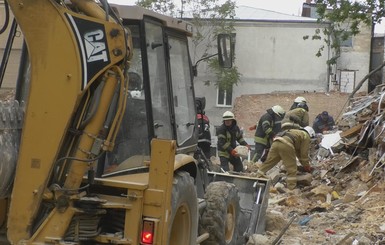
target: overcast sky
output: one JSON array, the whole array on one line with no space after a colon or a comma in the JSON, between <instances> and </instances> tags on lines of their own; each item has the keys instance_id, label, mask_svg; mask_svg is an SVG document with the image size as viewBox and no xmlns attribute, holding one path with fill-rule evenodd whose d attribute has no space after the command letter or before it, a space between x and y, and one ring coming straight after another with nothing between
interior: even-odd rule
<instances>
[{"instance_id":1,"label":"overcast sky","mask_svg":"<svg viewBox=\"0 0 385 245\"><path fill-rule=\"evenodd\" d=\"M237 6L247 6L264 9L279 12L288 14L292 15L301 16L302 6L306 0L236 0ZM135 4L136 0L109 0L109 2L113 2L122 4L133 5ZM375 32L383 34L385 31L385 20L381 26L376 26ZM174 0L175 3L179 5L182 0ZM225 0L222 1L225 2Z\"/></svg>"},{"instance_id":2,"label":"overcast sky","mask_svg":"<svg viewBox=\"0 0 385 245\"><path fill-rule=\"evenodd\" d=\"M236 0L237 7L242 5L247 6L264 9L275 11L292 15L295 15L300 16L301 14L302 4L306 1L304 0Z\"/></svg>"},{"instance_id":3,"label":"overcast sky","mask_svg":"<svg viewBox=\"0 0 385 245\"><path fill-rule=\"evenodd\" d=\"M300 15L301 13L302 3L306 1L304 0L236 0L237 7L242 5L270 10L293 15ZM137 0L109 0L109 2L122 3L120 4L134 5L136 1ZM180 4L181 0L174 0L175 4Z\"/></svg>"}]
</instances>

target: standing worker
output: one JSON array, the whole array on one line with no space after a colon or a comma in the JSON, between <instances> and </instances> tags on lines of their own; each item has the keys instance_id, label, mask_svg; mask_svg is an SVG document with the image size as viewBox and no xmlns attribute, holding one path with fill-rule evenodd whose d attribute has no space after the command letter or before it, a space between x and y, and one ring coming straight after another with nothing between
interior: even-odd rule
<instances>
[{"instance_id":1,"label":"standing worker","mask_svg":"<svg viewBox=\"0 0 385 245\"><path fill-rule=\"evenodd\" d=\"M297 104L297 108L293 109L292 109L286 113L283 120L282 121L281 129L284 130L305 128L303 127L309 126L309 115L307 109L306 103L301 102Z\"/></svg>"},{"instance_id":2,"label":"standing worker","mask_svg":"<svg viewBox=\"0 0 385 245\"><path fill-rule=\"evenodd\" d=\"M284 110L280 105L276 105L271 108L267 110L265 114L261 117L257 125L250 127L249 130L254 130L256 129L254 141L255 143L255 149L254 154L252 160L254 163L261 159L262 163L264 161L264 157L267 156L267 152L270 147L273 138L277 133L281 131L281 122L285 114Z\"/></svg>"},{"instance_id":3,"label":"standing worker","mask_svg":"<svg viewBox=\"0 0 385 245\"><path fill-rule=\"evenodd\" d=\"M205 104L206 102L205 97L197 97L195 101L196 103L197 114L198 128L198 147L200 148L207 159L211 159L210 158L211 140L210 125L209 119L205 113L204 108L205 110Z\"/></svg>"},{"instance_id":4,"label":"standing worker","mask_svg":"<svg viewBox=\"0 0 385 245\"><path fill-rule=\"evenodd\" d=\"M219 128L217 132L218 142L217 141L218 154L220 158L220 161L222 169L229 172L229 161L233 166L234 171L240 172L243 171L243 165L239 156L236 150L237 142L241 145L248 146L246 147L250 148L246 141L244 140L243 135L241 131L236 122L234 114L230 111L226 111L223 115L223 124Z\"/></svg>"},{"instance_id":5,"label":"standing worker","mask_svg":"<svg viewBox=\"0 0 385 245\"><path fill-rule=\"evenodd\" d=\"M291 107L290 106L290 110L297 108L297 107L299 103L303 103L306 105L304 105L305 107L303 108L307 110L305 111L309 111L309 110L306 99L304 97L300 96L298 97L296 97Z\"/></svg>"},{"instance_id":6,"label":"standing worker","mask_svg":"<svg viewBox=\"0 0 385 245\"><path fill-rule=\"evenodd\" d=\"M296 158L298 158L301 164L306 172L312 172L312 168L310 165L309 154L310 142L310 138L315 137L315 131L310 127L308 126L303 129L295 129L287 130L280 132L273 142L266 161L259 169L257 173L257 177L265 176L266 172L273 168L278 162L282 160L282 161L287 173L287 177L286 181L287 185L287 188L291 190L295 188L297 184L297 167Z\"/></svg>"}]
</instances>

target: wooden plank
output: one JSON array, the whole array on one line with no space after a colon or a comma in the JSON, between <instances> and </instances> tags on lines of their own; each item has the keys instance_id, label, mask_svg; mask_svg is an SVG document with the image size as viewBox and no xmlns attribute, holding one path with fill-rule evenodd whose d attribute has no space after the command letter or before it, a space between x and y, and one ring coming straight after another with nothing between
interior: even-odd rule
<instances>
[{"instance_id":1,"label":"wooden plank","mask_svg":"<svg viewBox=\"0 0 385 245\"><path fill-rule=\"evenodd\" d=\"M340 133L340 137L343 138L347 137L351 137L359 133L360 132L363 125L361 124L359 124L351 128Z\"/></svg>"}]
</instances>

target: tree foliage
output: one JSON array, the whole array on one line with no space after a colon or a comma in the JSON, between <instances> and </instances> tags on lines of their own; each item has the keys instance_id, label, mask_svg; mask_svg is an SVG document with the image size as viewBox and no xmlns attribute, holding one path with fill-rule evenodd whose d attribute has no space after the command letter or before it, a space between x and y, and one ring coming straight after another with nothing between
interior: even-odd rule
<instances>
[{"instance_id":1,"label":"tree foliage","mask_svg":"<svg viewBox=\"0 0 385 245\"><path fill-rule=\"evenodd\" d=\"M347 0L315 0L316 8L316 14L317 12L319 22L330 22L331 26L322 30L326 37L324 40L326 44L335 50L335 55L329 60L329 64L335 64L340 55L341 49L341 43L351 37L357 35L360 31L360 26L363 25L370 26L373 24L381 22L381 18L385 16L385 8L384 0L367 0L363 1ZM321 31L318 29L311 39L314 39L320 38ZM323 45L317 54L319 56L324 47ZM304 37L305 40L310 37Z\"/></svg>"},{"instance_id":2,"label":"tree foliage","mask_svg":"<svg viewBox=\"0 0 385 245\"><path fill-rule=\"evenodd\" d=\"M236 5L235 0L228 0L224 3L222 3L218 0L180 0L180 5L176 6L173 0L138 0L136 4L157 12L179 18L188 19L194 26L194 35L192 39L193 49L194 53L192 54L193 62L212 55L215 49L217 35L220 33L231 33L235 31L234 24L235 11ZM241 75L236 67L229 69L224 69L220 67L217 58L211 58L203 61L208 62L208 66L212 73L216 75L216 81L205 81L206 86L212 84L222 89L231 89L233 84L238 84Z\"/></svg>"},{"instance_id":3,"label":"tree foliage","mask_svg":"<svg viewBox=\"0 0 385 245\"><path fill-rule=\"evenodd\" d=\"M156 12L171 16L176 16L177 7L175 5L173 0L138 0L136 3L136 4L145 8L150 9Z\"/></svg>"}]
</instances>

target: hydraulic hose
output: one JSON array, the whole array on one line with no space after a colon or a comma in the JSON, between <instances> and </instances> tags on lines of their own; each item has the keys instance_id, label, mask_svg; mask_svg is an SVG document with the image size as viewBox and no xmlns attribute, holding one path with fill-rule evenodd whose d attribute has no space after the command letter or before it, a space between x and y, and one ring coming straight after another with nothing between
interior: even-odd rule
<instances>
[{"instance_id":1,"label":"hydraulic hose","mask_svg":"<svg viewBox=\"0 0 385 245\"><path fill-rule=\"evenodd\" d=\"M17 23L15 19L14 19L12 23L12 24L7 41L5 49L2 60L0 66L0 88L1 88L5 73L6 68L7 66L11 51L13 43L17 28ZM0 33L1 35L1 31Z\"/></svg>"},{"instance_id":2,"label":"hydraulic hose","mask_svg":"<svg viewBox=\"0 0 385 245\"><path fill-rule=\"evenodd\" d=\"M0 30L0 36L3 32L4 33L8 26L9 22L9 6L7 2L8 1L4 1L5 11L5 20L4 24Z\"/></svg>"}]
</instances>

